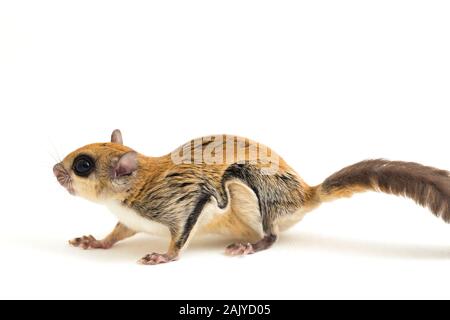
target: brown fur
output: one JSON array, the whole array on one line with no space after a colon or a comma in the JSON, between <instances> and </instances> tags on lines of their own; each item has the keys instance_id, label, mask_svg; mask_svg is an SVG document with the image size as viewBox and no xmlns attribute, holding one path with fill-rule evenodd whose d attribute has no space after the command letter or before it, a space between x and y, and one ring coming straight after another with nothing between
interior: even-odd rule
<instances>
[{"instance_id":1,"label":"brown fur","mask_svg":"<svg viewBox=\"0 0 450 320\"><path fill-rule=\"evenodd\" d=\"M355 193L367 191L379 191L390 194L408 197L412 199L422 206L427 207L437 216L443 218L446 222L450 222L450 173L447 171L425 166L415 163L410 162L390 161L380 159L364 161L345 168L326 179L318 189L318 195L321 201L328 201L342 197L349 197Z\"/></svg>"}]
</instances>

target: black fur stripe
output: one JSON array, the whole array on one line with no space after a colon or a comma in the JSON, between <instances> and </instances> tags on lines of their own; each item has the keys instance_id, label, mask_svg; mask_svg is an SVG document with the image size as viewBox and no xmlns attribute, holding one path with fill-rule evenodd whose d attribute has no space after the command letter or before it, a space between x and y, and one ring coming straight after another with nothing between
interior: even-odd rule
<instances>
[{"instance_id":1,"label":"black fur stripe","mask_svg":"<svg viewBox=\"0 0 450 320\"><path fill-rule=\"evenodd\" d=\"M179 239L177 240L176 245L180 249L185 243L189 237L189 236L201 213L204 207L209 200L211 196L207 193L206 192L202 192L198 198L198 199L194 208L188 218L184 226L184 229Z\"/></svg>"},{"instance_id":2,"label":"black fur stripe","mask_svg":"<svg viewBox=\"0 0 450 320\"><path fill-rule=\"evenodd\" d=\"M305 199L301 191L301 187L299 182L295 176L289 172L285 171L272 175L264 175L258 167L249 163L242 164L233 164L228 167L224 174L222 181L222 188L225 188L225 182L232 179L238 179L245 183L255 194L258 200L259 207L263 225L263 230L269 235L272 231L273 223L277 217L292 213L303 205Z\"/></svg>"}]
</instances>

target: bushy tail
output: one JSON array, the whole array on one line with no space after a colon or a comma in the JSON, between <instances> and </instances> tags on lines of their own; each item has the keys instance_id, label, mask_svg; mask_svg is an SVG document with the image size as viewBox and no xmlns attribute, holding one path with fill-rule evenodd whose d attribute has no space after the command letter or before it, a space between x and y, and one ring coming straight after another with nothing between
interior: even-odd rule
<instances>
[{"instance_id":1,"label":"bushy tail","mask_svg":"<svg viewBox=\"0 0 450 320\"><path fill-rule=\"evenodd\" d=\"M414 200L419 204L430 209L435 215L450 223L450 172L409 162L391 161L380 159L376 160L368 160L352 165L341 170L332 175L328 178L319 186L315 188L316 195L315 200L319 202L324 202L343 197L350 197L355 193L367 191L373 191L382 192L395 195L408 197Z\"/></svg>"}]
</instances>

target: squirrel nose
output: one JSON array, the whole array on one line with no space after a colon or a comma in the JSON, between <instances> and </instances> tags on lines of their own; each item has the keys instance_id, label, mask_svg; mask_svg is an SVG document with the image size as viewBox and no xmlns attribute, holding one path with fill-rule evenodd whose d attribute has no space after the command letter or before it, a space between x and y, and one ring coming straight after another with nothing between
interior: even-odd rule
<instances>
[{"instance_id":1,"label":"squirrel nose","mask_svg":"<svg viewBox=\"0 0 450 320\"><path fill-rule=\"evenodd\" d=\"M56 177L61 174L64 170L61 164L59 163L57 163L53 168L53 172Z\"/></svg>"},{"instance_id":2,"label":"squirrel nose","mask_svg":"<svg viewBox=\"0 0 450 320\"><path fill-rule=\"evenodd\" d=\"M69 178L69 176L67 172L62 165L63 164L57 163L53 168L53 172L59 183L64 186L67 182Z\"/></svg>"}]
</instances>

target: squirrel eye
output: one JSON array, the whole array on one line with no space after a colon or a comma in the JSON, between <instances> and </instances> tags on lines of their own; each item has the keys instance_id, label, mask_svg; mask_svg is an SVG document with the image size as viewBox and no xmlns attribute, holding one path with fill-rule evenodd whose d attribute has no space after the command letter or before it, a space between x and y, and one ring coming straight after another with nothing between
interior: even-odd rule
<instances>
[{"instance_id":1,"label":"squirrel eye","mask_svg":"<svg viewBox=\"0 0 450 320\"><path fill-rule=\"evenodd\" d=\"M86 177L94 170L95 166L93 159L90 157L85 155L81 155L76 158L73 163L73 170L75 174L79 176Z\"/></svg>"}]
</instances>

